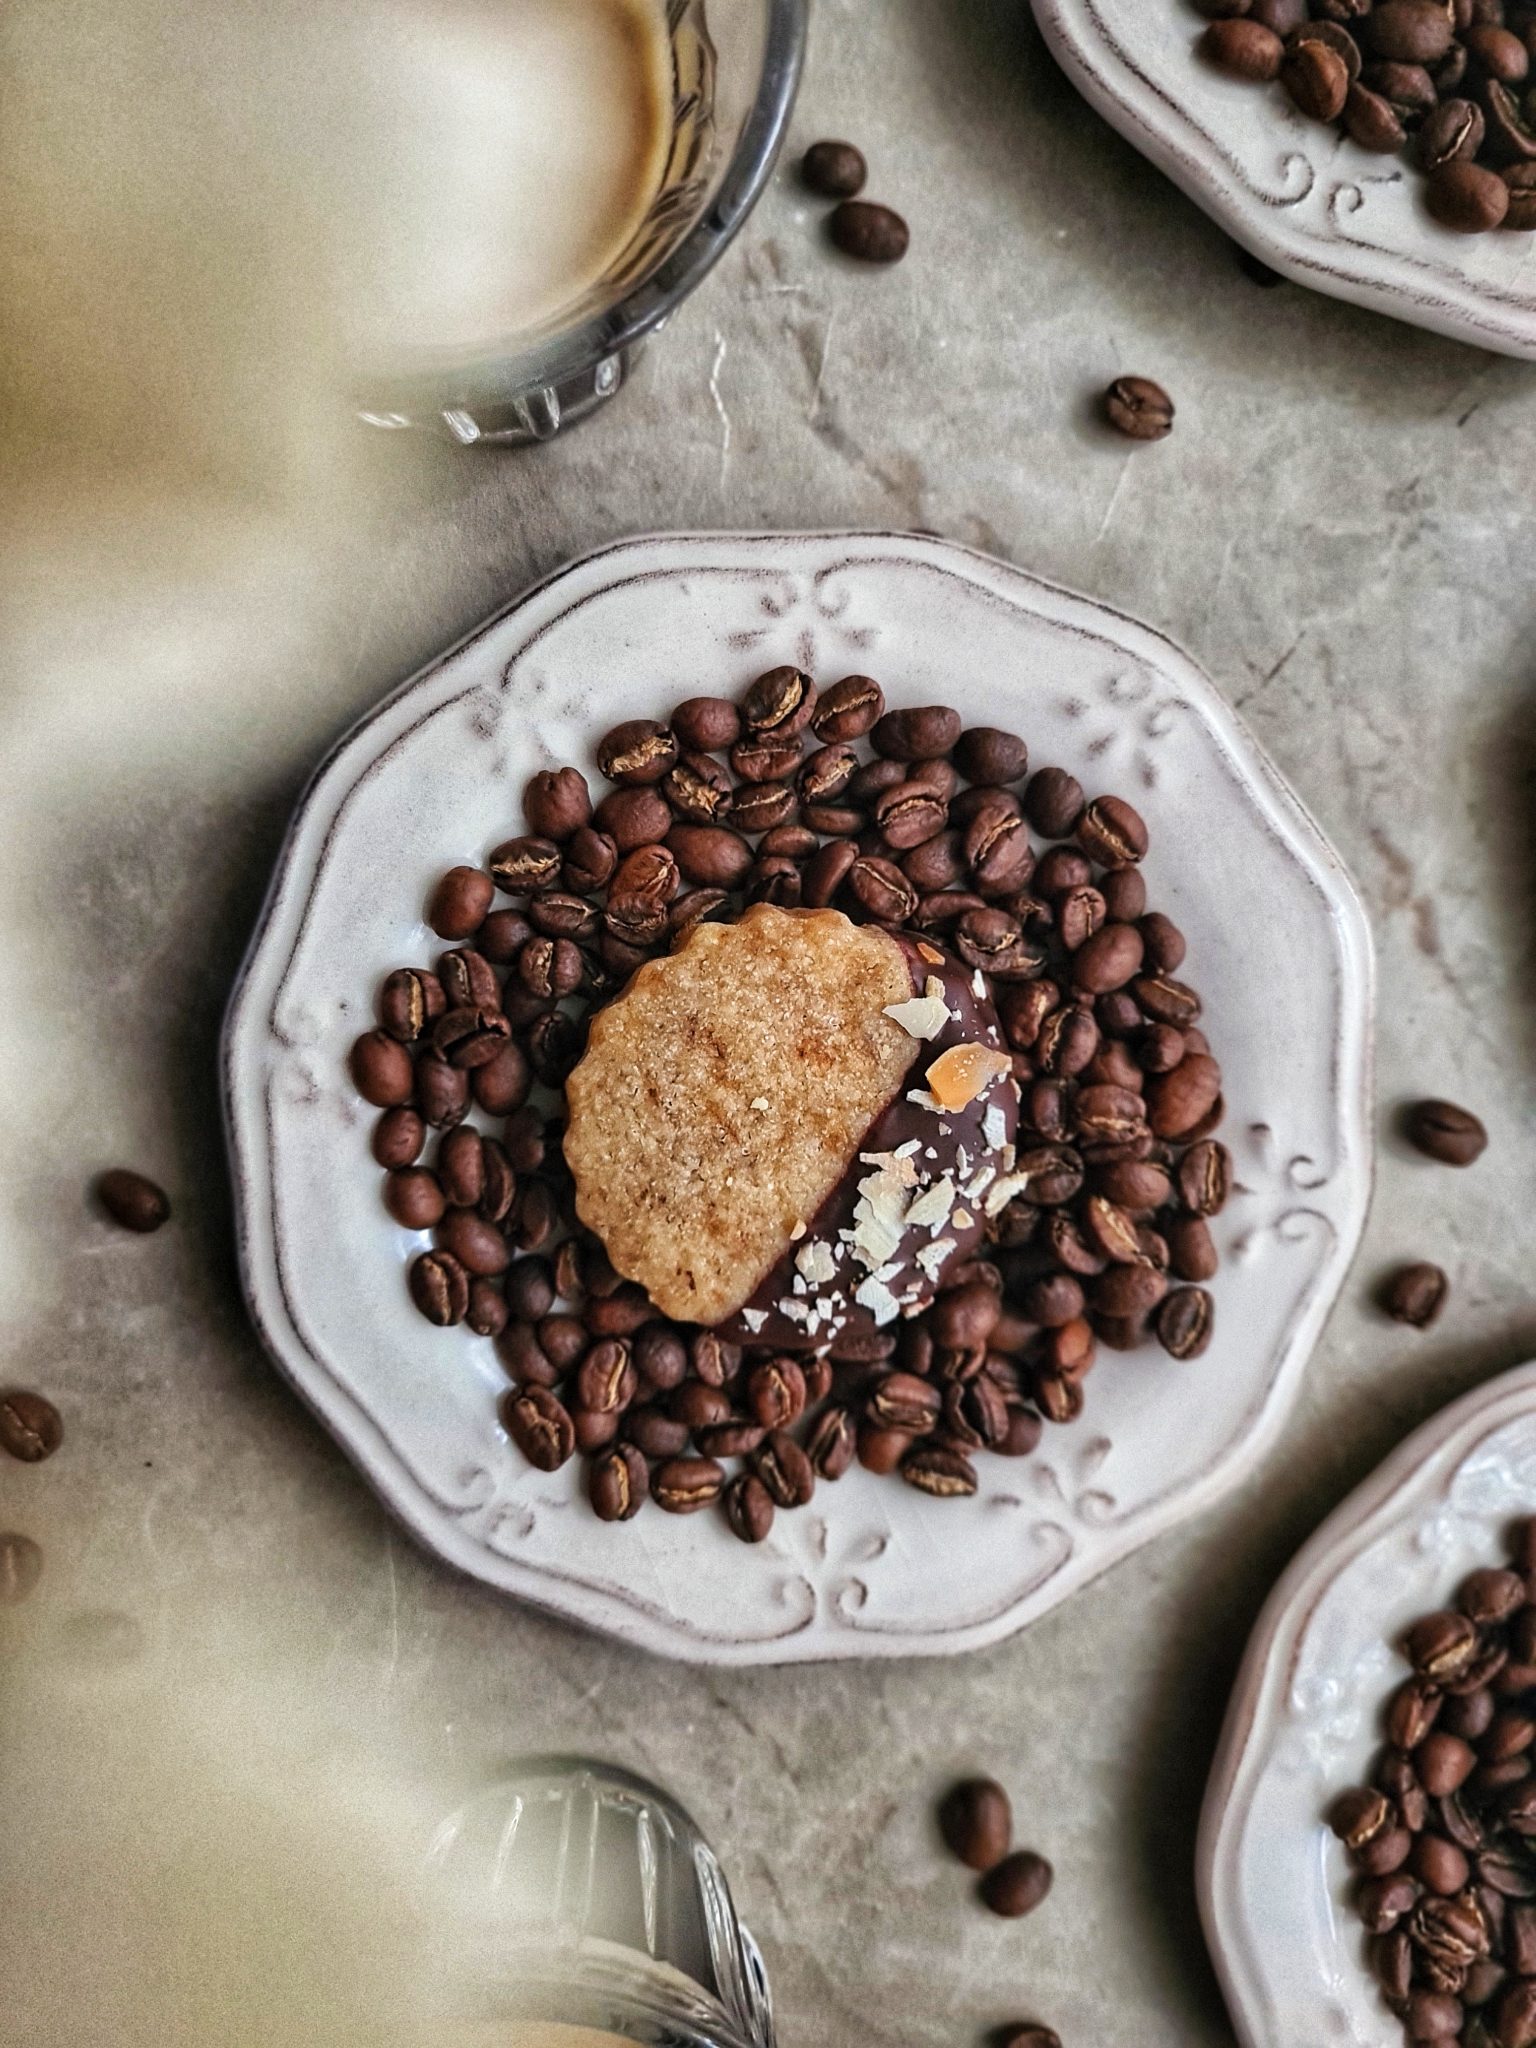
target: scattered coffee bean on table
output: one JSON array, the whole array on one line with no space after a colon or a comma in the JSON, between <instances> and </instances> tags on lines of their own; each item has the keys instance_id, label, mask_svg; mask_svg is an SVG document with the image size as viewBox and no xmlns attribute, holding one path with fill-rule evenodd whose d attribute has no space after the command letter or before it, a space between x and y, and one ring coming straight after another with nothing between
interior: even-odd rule
<instances>
[{"instance_id":1,"label":"scattered coffee bean on table","mask_svg":"<svg viewBox=\"0 0 1536 2048\"><path fill-rule=\"evenodd\" d=\"M1439 1317L1448 1296L1449 1286L1447 1276L1441 1268L1429 1262L1416 1262L1402 1266L1389 1275L1382 1285L1379 1297L1382 1308L1394 1320L1422 1330L1428 1327Z\"/></svg>"},{"instance_id":2,"label":"scattered coffee bean on table","mask_svg":"<svg viewBox=\"0 0 1536 2048\"><path fill-rule=\"evenodd\" d=\"M1062 2048L1060 2037L1054 2030L1038 2023L1028 2022L1020 2026L1005 2028L996 2038L996 2048Z\"/></svg>"},{"instance_id":3,"label":"scattered coffee bean on table","mask_svg":"<svg viewBox=\"0 0 1536 2048\"><path fill-rule=\"evenodd\" d=\"M1464 2048L1527 2048L1536 2038L1536 1719L1536 1520L1527 1519L1511 1532L1509 1565L1476 1569L1460 1584L1455 1607L1423 1615L1404 1633L1401 1648L1413 1672L1385 1703L1385 1737L1369 1783L1340 1793L1326 1816L1356 1872L1355 1907L1367 1935L1366 1958L1409 2043L1462 2043Z\"/></svg>"},{"instance_id":4,"label":"scattered coffee bean on table","mask_svg":"<svg viewBox=\"0 0 1536 2048\"><path fill-rule=\"evenodd\" d=\"M1440 226L1462 234L1535 227L1536 95L1530 76L1536 41L1536 7L1531 0L1194 0L1195 10L1209 19L1196 45L1203 60L1230 77L1255 85L1278 85L1305 118L1341 128L1353 144L1373 154L1407 154L1425 175L1425 209Z\"/></svg>"},{"instance_id":5,"label":"scattered coffee bean on table","mask_svg":"<svg viewBox=\"0 0 1536 2048\"><path fill-rule=\"evenodd\" d=\"M1012 1853L982 1877L979 1889L982 1900L992 1912L1002 1917L1017 1918L1032 1913L1044 1900L1052 1887L1054 1872L1049 1862L1034 1852L1025 1850Z\"/></svg>"},{"instance_id":6,"label":"scattered coffee bean on table","mask_svg":"<svg viewBox=\"0 0 1536 2048\"><path fill-rule=\"evenodd\" d=\"M818 196L836 200L850 199L861 191L867 179L867 165L864 156L854 145L839 140L823 140L812 145L801 160L800 172L803 183Z\"/></svg>"},{"instance_id":7,"label":"scattered coffee bean on table","mask_svg":"<svg viewBox=\"0 0 1536 2048\"><path fill-rule=\"evenodd\" d=\"M26 1390L12 1390L0 1394L0 1448L21 1462L40 1462L55 1454L63 1440L63 1423L57 1407L42 1395Z\"/></svg>"},{"instance_id":8,"label":"scattered coffee bean on table","mask_svg":"<svg viewBox=\"0 0 1536 2048\"><path fill-rule=\"evenodd\" d=\"M1120 434L1133 440L1150 442L1165 438L1172 430L1176 410L1167 393L1153 381L1139 376L1126 376L1114 379L1104 395L1104 411L1109 424Z\"/></svg>"},{"instance_id":9,"label":"scattered coffee bean on table","mask_svg":"<svg viewBox=\"0 0 1536 2048\"><path fill-rule=\"evenodd\" d=\"M834 245L843 253L860 261L881 265L894 264L907 253L910 237L906 222L898 213L883 204L852 198L837 205L829 217L827 231Z\"/></svg>"},{"instance_id":10,"label":"scattered coffee bean on table","mask_svg":"<svg viewBox=\"0 0 1536 2048\"><path fill-rule=\"evenodd\" d=\"M0 1606L19 1604L31 1595L40 1580L43 1568L43 1553L34 1540L17 1532L0 1532Z\"/></svg>"},{"instance_id":11,"label":"scattered coffee bean on table","mask_svg":"<svg viewBox=\"0 0 1536 2048\"><path fill-rule=\"evenodd\" d=\"M1427 1099L1411 1104L1404 1115L1404 1132L1417 1150L1440 1163L1461 1167L1475 1163L1487 1146L1487 1132L1481 1121L1471 1112L1446 1101Z\"/></svg>"},{"instance_id":12,"label":"scattered coffee bean on table","mask_svg":"<svg viewBox=\"0 0 1536 2048\"><path fill-rule=\"evenodd\" d=\"M889 705L877 679L853 674L824 685L788 665L762 674L739 696L687 696L667 719L625 719L596 742L606 790L569 765L533 776L508 836L425 892L429 923L444 945L382 978L376 1017L348 1055L356 1091L379 1112L370 1140L388 1226L402 1231L403 1283L426 1322L494 1345L510 1383L500 1414L515 1451L546 1473L586 1459L586 1495L601 1519L711 1510L747 1545L769 1541L776 1521L859 1464L937 1502L976 1494L985 1456L1029 1457L1047 1428L1079 1417L1100 1352L1158 1343L1172 1361L1198 1360L1214 1328L1215 1221L1231 1189L1220 1080L1176 926L1150 902L1142 865L1150 834L1132 805L1031 757L1025 738L935 705ZM900 1028L906 1095L887 1077L848 1122L862 1153L887 1116L934 1117L968 1133L967 1196L935 1186L952 1219L928 1279L904 1303L882 1285L821 1329L822 1307L779 1285L712 1327L663 1310L577 1211L577 1160L593 1197L619 1184L589 1164L594 1141L628 1127L598 1088L615 1060L647 1057L639 977L727 957L738 980L815 947L818 997L831 997L830 963L875 938ZM901 1176L896 1136L882 1141L892 1183L848 1188L847 1232L789 1242L796 1284L830 1292L842 1246L861 1242L854 1194L878 1217ZM702 1284L696 1264L674 1258L661 1290ZM725 1007L723 966L698 988ZM774 1174L794 1166L789 1140L775 1142ZM667 1234L651 1230L646 1259L665 1259ZM716 1298L740 1301L727 1263ZM733 1129L771 1106L742 1101ZM732 927L732 945L703 943L717 926ZM584 1146L566 1147L576 1103ZM793 913L832 913L829 931ZM636 1222L620 1203L608 1232Z\"/></svg>"},{"instance_id":13,"label":"scattered coffee bean on table","mask_svg":"<svg viewBox=\"0 0 1536 2048\"><path fill-rule=\"evenodd\" d=\"M1006 1791L994 1779L980 1779L961 1782L951 1790L940 1804L938 1815L939 1829L948 1848L962 1863L981 1874L993 1868L1008 1854L1012 1839L1012 1812Z\"/></svg>"},{"instance_id":14,"label":"scattered coffee bean on table","mask_svg":"<svg viewBox=\"0 0 1536 2048\"><path fill-rule=\"evenodd\" d=\"M116 1168L106 1172L98 1179L96 1191L103 1206L112 1219L125 1228L141 1233L148 1233L159 1229L170 1217L170 1201L163 1189L145 1176L130 1169Z\"/></svg>"}]
</instances>

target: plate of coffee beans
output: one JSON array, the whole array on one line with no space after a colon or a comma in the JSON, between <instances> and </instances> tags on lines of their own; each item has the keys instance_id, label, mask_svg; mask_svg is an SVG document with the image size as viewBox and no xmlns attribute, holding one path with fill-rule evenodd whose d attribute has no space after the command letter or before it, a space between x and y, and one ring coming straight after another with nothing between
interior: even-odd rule
<instances>
[{"instance_id":1,"label":"plate of coffee beans","mask_svg":"<svg viewBox=\"0 0 1536 2048\"><path fill-rule=\"evenodd\" d=\"M1245 247L1286 278L1495 351L1536 359L1536 74L1536 6L1529 0L1032 0L1052 51L1091 103Z\"/></svg>"},{"instance_id":2,"label":"plate of coffee beans","mask_svg":"<svg viewBox=\"0 0 1536 2048\"><path fill-rule=\"evenodd\" d=\"M1536 2039L1536 1364L1481 1386L1412 1435L1315 1533L1276 1586L1247 1651L1207 1794L1199 1854L1201 1910L1244 2048L1281 2048L1300 2040L1386 2048L1427 2041L1471 2048L1523 2048Z\"/></svg>"},{"instance_id":3,"label":"plate of coffee beans","mask_svg":"<svg viewBox=\"0 0 1536 2048\"><path fill-rule=\"evenodd\" d=\"M374 711L324 763L295 821L226 1029L224 1078L248 1300L277 1363L423 1542L495 1586L669 1655L739 1662L951 1651L996 1640L1243 1476L1276 1430L1358 1239L1369 1185L1370 943L1337 858L1203 676L1159 635L1006 566L934 540L875 535L652 539L591 556L513 605Z\"/></svg>"}]
</instances>

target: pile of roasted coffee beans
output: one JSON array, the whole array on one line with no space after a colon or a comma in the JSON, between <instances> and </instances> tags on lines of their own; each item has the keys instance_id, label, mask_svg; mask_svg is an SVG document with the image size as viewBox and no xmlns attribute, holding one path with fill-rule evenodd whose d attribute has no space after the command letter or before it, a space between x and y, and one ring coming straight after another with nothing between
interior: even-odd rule
<instances>
[{"instance_id":1,"label":"pile of roasted coffee beans","mask_svg":"<svg viewBox=\"0 0 1536 2048\"><path fill-rule=\"evenodd\" d=\"M1486 1128L1473 1113L1444 1100L1428 1099L1409 1104L1403 1116L1403 1135L1418 1152L1438 1163L1463 1168L1475 1163L1487 1146ZM1436 1322L1451 1292L1448 1277L1437 1264L1420 1259L1389 1270L1377 1290L1378 1305L1394 1320L1422 1331Z\"/></svg>"},{"instance_id":2,"label":"pile of roasted coffee beans","mask_svg":"<svg viewBox=\"0 0 1536 2048\"><path fill-rule=\"evenodd\" d=\"M801 158L800 173L804 186L818 197L836 201L827 219L827 236L841 252L865 263L886 264L897 262L907 253L910 237L906 221L889 206L859 198L867 178L867 163L861 151L845 141L826 140L813 144Z\"/></svg>"},{"instance_id":3,"label":"pile of roasted coffee beans","mask_svg":"<svg viewBox=\"0 0 1536 2048\"><path fill-rule=\"evenodd\" d=\"M1526 1520L1511 1535L1509 1566L1475 1570L1460 1587L1455 1608L1423 1615L1407 1632L1402 1646L1414 1673L1389 1700L1385 1718L1386 1741L1368 1786L1341 1794L1328 1817L1359 1875L1354 1902L1369 1936L1373 1971L1411 2043L1463 2044L1463 2048L1530 2048L1536 2041L1536 1520Z\"/></svg>"},{"instance_id":4,"label":"pile of roasted coffee beans","mask_svg":"<svg viewBox=\"0 0 1536 2048\"><path fill-rule=\"evenodd\" d=\"M1255 83L1279 82L1306 117L1339 126L1365 150L1391 154L1406 149L1427 175L1427 208L1439 224L1461 233L1536 228L1536 96L1529 76L1536 43L1536 0L1193 0L1209 23L1199 42L1202 55L1225 73Z\"/></svg>"},{"instance_id":5,"label":"pile of roasted coffee beans","mask_svg":"<svg viewBox=\"0 0 1536 2048\"><path fill-rule=\"evenodd\" d=\"M664 722L632 719L601 738L596 759L610 787L596 799L574 766L537 774L525 793L526 831L491 849L484 867L454 867L433 889L426 917L447 946L430 968L402 966L378 990L378 1024L352 1046L351 1074L362 1097L383 1111L371 1140L391 1216L433 1242L411 1260L408 1285L423 1316L495 1339L511 1382L503 1421L520 1450L542 1470L587 1456L591 1504L604 1519L627 1520L648 1496L675 1514L720 1504L746 1542L857 1460L940 1498L975 1493L977 1451L1029 1454L1046 1422L1076 1418L1100 1344L1126 1351L1154 1338L1177 1360L1197 1358L1211 1340L1216 1252L1209 1224L1230 1190L1219 1068L1199 1024L1200 998L1179 976L1185 939L1146 899L1144 821L1121 797L1087 795L1068 772L1030 766L1024 740L934 705L888 711L878 682L853 674L822 690L788 666L758 677L740 702L695 696ZM847 1336L821 1355L794 1357L729 1345L708 1329L667 1322L578 1223L562 1146L562 1086L582 1052L587 1016L704 918L731 919L750 902L827 908L935 941L982 975L1011 1048L1022 1101L1018 1163L1030 1183L993 1221L987 1253L950 1270L931 1309L895 1327Z\"/></svg>"},{"instance_id":6,"label":"pile of roasted coffee beans","mask_svg":"<svg viewBox=\"0 0 1536 2048\"><path fill-rule=\"evenodd\" d=\"M1047 1860L1033 1851L1013 1849L1013 1813L1006 1790L995 1779L981 1778L957 1782L940 1802L936 1819L946 1848L967 1868L979 1874L978 1897L993 1913L1010 1918L1024 1917L1042 1903L1051 1889L1055 1872ZM1051 2030L1033 2021L1004 2031L1001 2048L1061 2048L1058 2036Z\"/></svg>"}]
</instances>

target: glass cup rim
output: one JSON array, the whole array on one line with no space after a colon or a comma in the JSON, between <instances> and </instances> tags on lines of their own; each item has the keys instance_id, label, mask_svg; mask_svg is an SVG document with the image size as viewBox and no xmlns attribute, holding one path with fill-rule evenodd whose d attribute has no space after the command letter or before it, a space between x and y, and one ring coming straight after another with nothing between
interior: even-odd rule
<instances>
[{"instance_id":1,"label":"glass cup rim","mask_svg":"<svg viewBox=\"0 0 1536 2048\"><path fill-rule=\"evenodd\" d=\"M509 404L588 373L653 332L704 279L740 229L766 186L787 131L804 58L809 0L766 0L767 21L762 66L755 97L718 189L702 215L653 270L632 285L616 303L528 348L419 351L409 363L367 379L366 403L370 410L386 406L406 410L423 406Z\"/></svg>"}]
</instances>

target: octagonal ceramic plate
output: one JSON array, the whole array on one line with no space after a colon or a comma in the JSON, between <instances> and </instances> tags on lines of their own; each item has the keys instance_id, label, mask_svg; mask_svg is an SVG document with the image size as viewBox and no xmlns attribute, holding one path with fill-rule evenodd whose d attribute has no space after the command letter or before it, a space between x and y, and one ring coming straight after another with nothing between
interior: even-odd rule
<instances>
[{"instance_id":1,"label":"octagonal ceramic plate","mask_svg":"<svg viewBox=\"0 0 1536 2048\"><path fill-rule=\"evenodd\" d=\"M1237 240L1292 280L1418 325L1514 356L1536 359L1536 237L1524 232L1464 237L1437 226L1423 210L1421 177L1405 159L1365 152L1332 128L1303 118L1280 87L1254 87L1225 78L1197 59L1193 47L1204 24L1187 0L1032 0L1037 20L1057 59L1092 105Z\"/></svg>"},{"instance_id":2,"label":"octagonal ceramic plate","mask_svg":"<svg viewBox=\"0 0 1536 2048\"><path fill-rule=\"evenodd\" d=\"M1367 1111L1371 969L1367 926L1336 858L1205 678L1158 634L997 562L928 539L872 535L666 538L623 544L578 563L508 609L384 703L325 762L300 808L226 1026L224 1077L247 1296L270 1352L410 1528L449 1561L505 1590L654 1650L702 1661L749 1662L954 1651L998 1640L1242 1477L1273 1437L1357 1241L1370 1183ZM1069 765L1096 791L1122 789L1149 819L1151 894L1184 928L1225 1078L1239 1189L1221 1220L1217 1338L1201 1360L1177 1366L1157 1351L1100 1365L1082 1421L1049 1434L1033 1460L988 1459L974 1500L942 1503L857 1470L748 1550L712 1515L599 1524L580 1497L578 1472L530 1472L496 1423L501 1374L488 1341L425 1326L408 1302L403 1269L414 1242L383 1214L366 1110L346 1081L345 1054L390 966L429 957L437 944L417 918L429 883L448 864L476 861L518 825L522 784L540 765L589 762L597 734L623 716L663 714L682 695L739 689L763 668L792 660L826 680L855 669L878 674L893 703L949 700L972 722L1007 723L1026 734L1037 759Z\"/></svg>"},{"instance_id":3,"label":"octagonal ceramic plate","mask_svg":"<svg viewBox=\"0 0 1536 2048\"><path fill-rule=\"evenodd\" d=\"M1351 1876L1343 1853L1320 1817L1335 1792L1365 1780L1381 1741L1380 1708L1409 1668L1392 1646L1417 1615L1448 1604L1460 1579L1473 1568L1504 1561L1504 1534L1513 1518L1536 1511L1536 1368L1533 1363L1478 1388L1413 1434L1320 1527L1276 1584L1246 1652L1207 1793L1199 1847L1199 1887L1207 1934L1243 2048L1402 2048L1402 2029L1381 2001L1363 1961L1363 1935L1348 1903Z\"/></svg>"}]
</instances>

